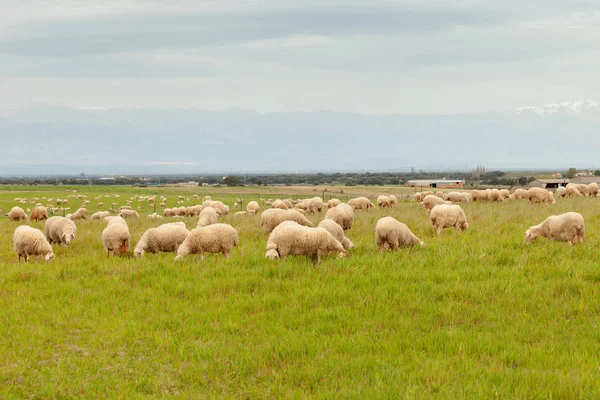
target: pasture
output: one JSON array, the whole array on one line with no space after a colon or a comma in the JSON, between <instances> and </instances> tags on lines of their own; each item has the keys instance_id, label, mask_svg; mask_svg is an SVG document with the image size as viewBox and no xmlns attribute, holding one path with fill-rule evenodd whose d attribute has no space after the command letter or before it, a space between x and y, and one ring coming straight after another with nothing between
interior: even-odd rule
<instances>
[{"instance_id":1,"label":"pasture","mask_svg":"<svg viewBox=\"0 0 600 400\"><path fill-rule=\"evenodd\" d=\"M173 253L147 254L142 258L106 258L100 239L105 222L77 221L78 234L71 247L54 246L56 259L48 264L39 259L19 264L12 248L12 233L19 223L0 217L0 398L145 398L178 395L185 398L230 397L253 398L343 397L361 398L597 398L600 385L600 198L557 199L556 205L530 205L527 200L462 204L470 225L466 232L447 230L437 237L421 205L404 199L396 208L355 212L354 227L346 233L356 246L345 260L330 255L320 264L304 256L271 261L264 258L266 239L260 233L259 216L234 217L233 201L241 195L246 202L263 198L320 196L323 188L211 189L81 187L76 194L88 195L90 215L97 210L95 196L116 192L121 198L102 199L107 210L109 201L123 203L132 196L159 193L169 198L168 207L174 206L178 194L190 198L184 205L200 203L191 199L193 193L226 202L232 211L220 220L237 228L240 240L229 259L210 253L202 263L196 255L175 264ZM522 233L548 216L568 211L579 211L586 219L586 241L576 247L540 238L525 247ZM389 214L406 224L427 246L382 254L376 249L374 228L378 219ZM3 187L0 191L0 207L6 212L15 204L14 198L67 197L65 188ZM149 205L143 204L140 221L129 221L133 248L144 230L172 220L148 220ZM405 188L351 188L357 194L410 194ZM195 228L197 217L184 219L188 228ZM337 190L331 194L345 201L348 194ZM70 199L71 213L82 201ZM43 222L24 222L43 230ZM317 224L325 215L308 216Z\"/></svg>"}]
</instances>

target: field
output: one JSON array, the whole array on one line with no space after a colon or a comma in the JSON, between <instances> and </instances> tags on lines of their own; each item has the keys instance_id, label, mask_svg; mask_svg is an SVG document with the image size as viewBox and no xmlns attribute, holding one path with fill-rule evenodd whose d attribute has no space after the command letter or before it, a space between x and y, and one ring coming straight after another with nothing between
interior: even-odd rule
<instances>
[{"instance_id":1,"label":"field","mask_svg":"<svg viewBox=\"0 0 600 400\"><path fill-rule=\"evenodd\" d=\"M346 234L356 245L346 260L329 255L318 266L313 258L299 257L271 261L264 259L266 239L260 235L259 217L223 217L239 231L241 241L229 260L211 253L202 263L196 255L175 264L173 254L147 255L143 258L106 258L99 238L105 224L94 221L78 222L78 235L70 247L55 247L56 259L48 264L40 260L19 264L12 248L12 233L19 224L0 217L0 398L148 398L177 395L187 398L296 398L300 397L393 398L597 398L600 385L600 200L595 198L560 199L552 207L516 201L494 204L463 204L470 226L466 233L447 230L437 238L421 205L403 199L397 208L356 213L354 227ZM165 194L173 207L177 195L208 194L232 206L240 191L245 202L280 195L300 196L322 195L323 188L222 189L150 189L83 187L76 193L89 195L91 212L96 211L95 195L117 193L122 197L101 200L125 202L132 194ZM586 222L586 241L577 247L540 238L525 247L522 233L548 216L568 211L582 212ZM383 254L376 250L374 228L377 219L388 214L407 224L427 246ZM0 207L7 212L17 197L67 197L66 188L0 187ZM144 218L151 208L144 204L140 221L130 223L133 247L145 229L165 222ZM381 193L410 194L405 188L356 188L352 193L373 194ZM331 194L344 200L351 194L338 192L348 188L329 188ZM195 218L185 219L188 228L195 227ZM71 212L82 202L70 199ZM27 223L43 230L43 223ZM324 215L309 217L317 223Z\"/></svg>"}]
</instances>

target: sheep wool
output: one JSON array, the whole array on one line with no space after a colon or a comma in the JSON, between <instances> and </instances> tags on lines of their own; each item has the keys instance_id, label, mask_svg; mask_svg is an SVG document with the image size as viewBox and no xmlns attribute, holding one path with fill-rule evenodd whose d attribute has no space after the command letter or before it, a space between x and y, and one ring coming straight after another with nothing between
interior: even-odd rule
<instances>
[{"instance_id":1,"label":"sheep wool","mask_svg":"<svg viewBox=\"0 0 600 400\"><path fill-rule=\"evenodd\" d=\"M527 194L528 198L532 204L541 203L551 204L556 203L552 192L548 191L548 190L536 187L528 189Z\"/></svg>"},{"instance_id":2,"label":"sheep wool","mask_svg":"<svg viewBox=\"0 0 600 400\"><path fill-rule=\"evenodd\" d=\"M146 252L150 253L167 252L176 252L181 244L190 233L183 222L176 222L160 225L159 227L147 229L138 242L134 250L135 257L142 257Z\"/></svg>"},{"instance_id":3,"label":"sheep wool","mask_svg":"<svg viewBox=\"0 0 600 400\"><path fill-rule=\"evenodd\" d=\"M538 225L530 227L525 233L525 243L528 244L536 238L541 236L551 240L562 241L568 242L573 245L583 241L585 233L583 216L575 212L568 212L563 214L550 216Z\"/></svg>"},{"instance_id":4,"label":"sheep wool","mask_svg":"<svg viewBox=\"0 0 600 400\"><path fill-rule=\"evenodd\" d=\"M398 221L394 218L389 216L379 219L375 227L376 235L376 242L380 251L391 250L395 250L401 247L405 247L419 245L423 246L424 244L420 239L415 236L405 224Z\"/></svg>"},{"instance_id":5,"label":"sheep wool","mask_svg":"<svg viewBox=\"0 0 600 400\"><path fill-rule=\"evenodd\" d=\"M133 210L123 209L119 214L119 216L124 219L127 218L134 218L139 219L139 215L137 211Z\"/></svg>"},{"instance_id":6,"label":"sheep wool","mask_svg":"<svg viewBox=\"0 0 600 400\"><path fill-rule=\"evenodd\" d=\"M93 214L92 215L90 219L93 220L103 220L107 217L110 216L110 212L108 211L101 211Z\"/></svg>"},{"instance_id":7,"label":"sheep wool","mask_svg":"<svg viewBox=\"0 0 600 400\"><path fill-rule=\"evenodd\" d=\"M75 237L77 232L77 227L74 221L64 217L58 216L54 216L46 220L44 230L46 238L50 244L55 243L67 245L70 245Z\"/></svg>"},{"instance_id":8,"label":"sheep wool","mask_svg":"<svg viewBox=\"0 0 600 400\"><path fill-rule=\"evenodd\" d=\"M348 230L352 227L354 218L354 209L349 204L342 203L337 206L328 210L325 215L325 219L330 219L340 225L344 230Z\"/></svg>"},{"instance_id":9,"label":"sheep wool","mask_svg":"<svg viewBox=\"0 0 600 400\"><path fill-rule=\"evenodd\" d=\"M248 213L248 214L255 215L260 209L259 203L255 201L251 201L247 204L246 209Z\"/></svg>"},{"instance_id":10,"label":"sheep wool","mask_svg":"<svg viewBox=\"0 0 600 400\"><path fill-rule=\"evenodd\" d=\"M71 214L70 219L74 221L79 220L87 219L88 215L88 210L84 208L79 208L75 213Z\"/></svg>"},{"instance_id":11,"label":"sheep wool","mask_svg":"<svg viewBox=\"0 0 600 400\"><path fill-rule=\"evenodd\" d=\"M588 196L597 197L599 192L599 187L597 183L595 182L591 182L587 187Z\"/></svg>"},{"instance_id":12,"label":"sheep wool","mask_svg":"<svg viewBox=\"0 0 600 400\"><path fill-rule=\"evenodd\" d=\"M113 252L114 256L118 256L123 253L127 254L129 252L130 240L130 234L128 226L124 220L120 217L121 220L115 218L110 220L107 226L102 233L102 241L106 254L107 258L110 256L110 252Z\"/></svg>"},{"instance_id":13,"label":"sheep wool","mask_svg":"<svg viewBox=\"0 0 600 400\"><path fill-rule=\"evenodd\" d=\"M42 232L39 230L26 225L21 226L17 227L13 235L13 243L14 249L18 256L19 264L23 256L26 263L29 261L29 256L31 255L35 256L42 255L47 262L55 257L51 246Z\"/></svg>"},{"instance_id":14,"label":"sheep wool","mask_svg":"<svg viewBox=\"0 0 600 400\"><path fill-rule=\"evenodd\" d=\"M39 205L34 208L31 213L29 219L32 221L36 221L47 220L48 218L48 212L46 208L46 207Z\"/></svg>"},{"instance_id":15,"label":"sheep wool","mask_svg":"<svg viewBox=\"0 0 600 400\"><path fill-rule=\"evenodd\" d=\"M214 253L221 253L228 259L233 248L238 245L238 232L231 225L220 223L204 227L193 229L180 246L179 246L175 260L180 260L190 254L200 254L200 259L203 260L205 252Z\"/></svg>"},{"instance_id":16,"label":"sheep wool","mask_svg":"<svg viewBox=\"0 0 600 400\"><path fill-rule=\"evenodd\" d=\"M438 197L434 195L428 195L424 198L422 203L427 213L430 213L433 208L438 205L444 204L445 202L443 199Z\"/></svg>"},{"instance_id":17,"label":"sheep wool","mask_svg":"<svg viewBox=\"0 0 600 400\"><path fill-rule=\"evenodd\" d=\"M205 206L200 213L198 222L197 224L197 228L199 228L218 223L217 222L218 216L217 212L213 207L209 206Z\"/></svg>"},{"instance_id":18,"label":"sheep wool","mask_svg":"<svg viewBox=\"0 0 600 400\"><path fill-rule=\"evenodd\" d=\"M294 221L304 226L314 227L314 224L301 213L297 210L294 209L290 210L272 209L268 209L261 214L260 223L263 235L269 234L279 224L284 221Z\"/></svg>"},{"instance_id":19,"label":"sheep wool","mask_svg":"<svg viewBox=\"0 0 600 400\"><path fill-rule=\"evenodd\" d=\"M567 196L567 191L565 187L561 186L559 186L556 190L556 196L560 197L558 198L563 198Z\"/></svg>"},{"instance_id":20,"label":"sheep wool","mask_svg":"<svg viewBox=\"0 0 600 400\"><path fill-rule=\"evenodd\" d=\"M341 203L341 201L340 200L336 198L331 198L333 199L328 200L327 204L327 208L330 209L335 207Z\"/></svg>"},{"instance_id":21,"label":"sheep wool","mask_svg":"<svg viewBox=\"0 0 600 400\"><path fill-rule=\"evenodd\" d=\"M374 205L368 198L364 197L359 197L351 199L350 199L347 204L351 206L354 209L367 210L374 207Z\"/></svg>"},{"instance_id":22,"label":"sheep wool","mask_svg":"<svg viewBox=\"0 0 600 400\"><path fill-rule=\"evenodd\" d=\"M377 199L377 204L379 208L389 208L390 206L390 201L388 196L384 195L380 195Z\"/></svg>"},{"instance_id":23,"label":"sheep wool","mask_svg":"<svg viewBox=\"0 0 600 400\"><path fill-rule=\"evenodd\" d=\"M27 216L25 212L21 207L16 206L11 208L11 210L7 215L11 221L18 221L27 220Z\"/></svg>"},{"instance_id":24,"label":"sheep wool","mask_svg":"<svg viewBox=\"0 0 600 400\"><path fill-rule=\"evenodd\" d=\"M345 249L350 249L354 247L354 244L344 235L344 231L340 225L331 219L325 219L319 223L317 227L326 229L330 233L334 236L334 238L340 242Z\"/></svg>"},{"instance_id":25,"label":"sheep wool","mask_svg":"<svg viewBox=\"0 0 600 400\"><path fill-rule=\"evenodd\" d=\"M307 210L309 214L313 214L321 212L324 206L323 198L319 197L313 197L307 201Z\"/></svg>"},{"instance_id":26,"label":"sheep wool","mask_svg":"<svg viewBox=\"0 0 600 400\"><path fill-rule=\"evenodd\" d=\"M468 223L464 212L459 205L453 205L443 204L435 207L431 210L430 219L435 230L439 236L444 228L453 227L458 230L464 230L468 228Z\"/></svg>"}]
</instances>

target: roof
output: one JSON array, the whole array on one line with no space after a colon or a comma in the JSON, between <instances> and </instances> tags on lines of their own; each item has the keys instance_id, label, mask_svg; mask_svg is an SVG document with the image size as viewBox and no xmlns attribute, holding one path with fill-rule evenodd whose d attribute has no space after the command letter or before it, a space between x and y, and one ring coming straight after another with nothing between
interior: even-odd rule
<instances>
[{"instance_id":1,"label":"roof","mask_svg":"<svg viewBox=\"0 0 600 400\"><path fill-rule=\"evenodd\" d=\"M600 184L600 176L593 176L589 177L578 177L571 179L571 182L574 183L585 184L589 184L595 182Z\"/></svg>"},{"instance_id":2,"label":"roof","mask_svg":"<svg viewBox=\"0 0 600 400\"><path fill-rule=\"evenodd\" d=\"M564 183L568 183L571 181L568 179L537 179L537 181L538 181L545 184L549 184Z\"/></svg>"},{"instance_id":3,"label":"roof","mask_svg":"<svg viewBox=\"0 0 600 400\"><path fill-rule=\"evenodd\" d=\"M433 183L463 183L466 181L462 180L454 180L436 179L433 179L429 180L408 180L408 183L412 184L421 185L425 185Z\"/></svg>"}]
</instances>

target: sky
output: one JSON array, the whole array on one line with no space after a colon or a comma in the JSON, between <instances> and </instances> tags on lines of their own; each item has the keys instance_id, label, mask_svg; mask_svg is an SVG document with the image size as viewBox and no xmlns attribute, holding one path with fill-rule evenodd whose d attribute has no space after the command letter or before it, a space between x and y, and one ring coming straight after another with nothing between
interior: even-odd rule
<instances>
[{"instance_id":1,"label":"sky","mask_svg":"<svg viewBox=\"0 0 600 400\"><path fill-rule=\"evenodd\" d=\"M240 108L262 112L279 112L327 110L373 114L444 114L485 112L583 99L598 100L600 85L600 3L596 0L461 0L395 1L373 0L272 0L136 1L132 0L72 1L0 0L0 107L36 103L86 107L150 107L219 110Z\"/></svg>"}]
</instances>

